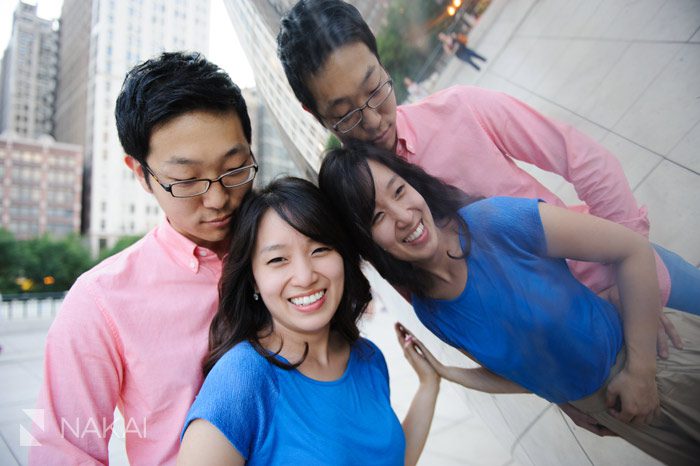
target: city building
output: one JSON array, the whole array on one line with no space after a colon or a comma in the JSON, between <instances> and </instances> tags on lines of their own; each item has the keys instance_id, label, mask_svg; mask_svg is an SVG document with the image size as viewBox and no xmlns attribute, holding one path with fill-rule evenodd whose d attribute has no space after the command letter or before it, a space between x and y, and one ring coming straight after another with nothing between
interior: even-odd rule
<instances>
[{"instance_id":1,"label":"city building","mask_svg":"<svg viewBox=\"0 0 700 466\"><path fill-rule=\"evenodd\" d=\"M93 251L111 246L120 236L144 233L161 221L161 212L154 198L143 191L123 162L124 154L118 139L114 117L114 106L126 72L134 65L163 51L192 50L207 52L209 43L209 16L210 6L208 0L64 0L61 16L59 83L57 93L57 139L84 145L85 166L82 229L89 239Z\"/></svg>"},{"instance_id":2,"label":"city building","mask_svg":"<svg viewBox=\"0 0 700 466\"><path fill-rule=\"evenodd\" d=\"M259 96L256 88L241 89L247 105L252 127L252 149L260 168L255 180L256 186L264 186L277 177L286 175L293 176L302 176L301 172L292 159L282 141L276 121Z\"/></svg>"},{"instance_id":3,"label":"city building","mask_svg":"<svg viewBox=\"0 0 700 466\"><path fill-rule=\"evenodd\" d=\"M20 1L13 15L12 35L2 57L2 74L0 78L0 133L11 131L23 137L36 138L43 134L54 134L53 114L54 110L56 81L58 62L58 32L56 22L42 19L37 16L37 6Z\"/></svg>"},{"instance_id":4,"label":"city building","mask_svg":"<svg viewBox=\"0 0 700 466\"><path fill-rule=\"evenodd\" d=\"M50 135L41 136L38 140L25 138L7 133L0 136L0 227L9 231L19 239L25 239L45 234L61 236L71 233L79 233L80 225L82 174L82 150L80 146L56 142Z\"/></svg>"},{"instance_id":5,"label":"city building","mask_svg":"<svg viewBox=\"0 0 700 466\"><path fill-rule=\"evenodd\" d=\"M276 38L281 18L298 0L224 0L230 19L254 73L259 94L265 103L271 118L272 126L277 129L278 137L287 151L287 159L294 162L304 177L314 180L320 166L323 152L331 134L309 113L304 111L287 82L282 66L276 54ZM357 0L349 2L357 7L375 31L383 25L389 4L389 0Z\"/></svg>"},{"instance_id":6,"label":"city building","mask_svg":"<svg viewBox=\"0 0 700 466\"><path fill-rule=\"evenodd\" d=\"M275 127L284 129L278 132L281 142L287 150L288 156L298 167L302 176L314 180L320 167L321 157L330 133L309 113L305 111L297 100L288 84L281 64L276 56L276 37L281 16L294 2L290 0L224 0L230 18L243 49L254 72L258 94L261 97L275 122Z\"/></svg>"}]
</instances>

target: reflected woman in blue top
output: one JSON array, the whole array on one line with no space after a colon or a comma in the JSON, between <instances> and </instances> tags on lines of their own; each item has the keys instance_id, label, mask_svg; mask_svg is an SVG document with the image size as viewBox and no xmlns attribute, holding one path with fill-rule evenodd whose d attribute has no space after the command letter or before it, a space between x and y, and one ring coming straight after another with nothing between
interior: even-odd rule
<instances>
[{"instance_id":1,"label":"reflected woman in blue top","mask_svg":"<svg viewBox=\"0 0 700 466\"><path fill-rule=\"evenodd\" d=\"M319 186L338 210L360 251L392 285L409 293L417 315L430 331L483 366L473 370L443 366L420 344L420 348L442 377L470 388L493 393L532 392L554 403L574 403L601 395L603 407L579 406L599 423L662 460L673 463L693 461L700 449L700 318L683 312L677 327L682 334L689 328L695 331L685 351L672 350L670 361L656 363L656 324L661 308L653 254L647 239L619 225L529 199L496 198L471 201L464 193L435 179L419 168L381 149L358 143L328 153L319 174ZM577 281L569 271L564 258L610 263L616 267L621 312ZM671 381L671 391L661 385L667 372L692 373L684 381ZM673 413L658 399L673 391Z\"/></svg>"},{"instance_id":2,"label":"reflected woman in blue top","mask_svg":"<svg viewBox=\"0 0 700 466\"><path fill-rule=\"evenodd\" d=\"M249 193L239 209L220 284L220 306L210 329L210 353L203 366L206 378L185 422L178 465L290 465L358 465L415 465L426 441L441 380L434 368L416 349L416 344L397 328L397 332L404 354L420 378L419 389L402 426L390 406L388 370L379 348L359 336L357 322L370 300L369 284L359 269L359 256L317 187L302 179L288 178L277 180L259 193Z\"/></svg>"}]
</instances>

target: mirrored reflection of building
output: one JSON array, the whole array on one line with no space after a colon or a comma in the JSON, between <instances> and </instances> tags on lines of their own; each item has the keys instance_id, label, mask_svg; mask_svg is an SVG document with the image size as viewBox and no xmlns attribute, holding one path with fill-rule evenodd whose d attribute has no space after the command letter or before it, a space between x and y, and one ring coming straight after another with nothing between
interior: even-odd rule
<instances>
[{"instance_id":1,"label":"mirrored reflection of building","mask_svg":"<svg viewBox=\"0 0 700 466\"><path fill-rule=\"evenodd\" d=\"M281 12L285 11L294 2L282 1L223 0L234 28L255 75L256 85L259 96L265 103L280 130L280 138L290 157L299 168L304 177L313 180L320 165L321 156L329 134L312 115L304 111L294 95L286 80L282 66L276 55L276 38Z\"/></svg>"},{"instance_id":2,"label":"mirrored reflection of building","mask_svg":"<svg viewBox=\"0 0 700 466\"><path fill-rule=\"evenodd\" d=\"M43 136L36 140L5 134L0 136L0 227L9 231L19 239L25 239L45 234L56 236L63 236L70 233L79 233L80 223L82 175L82 151L80 146L55 142L51 136Z\"/></svg>"},{"instance_id":3,"label":"mirrored reflection of building","mask_svg":"<svg viewBox=\"0 0 700 466\"><path fill-rule=\"evenodd\" d=\"M61 66L59 71L57 123L57 139L85 145L85 187L83 221L83 230L87 235L93 250L111 246L120 236L143 233L161 221L161 212L154 199L143 191L123 162L124 155L118 139L114 118L114 106L126 72L134 65L163 51L188 50L207 51L209 41L209 1L175 0L64 0L61 18L60 54Z\"/></svg>"},{"instance_id":4,"label":"mirrored reflection of building","mask_svg":"<svg viewBox=\"0 0 700 466\"><path fill-rule=\"evenodd\" d=\"M23 137L35 138L43 134L54 134L53 118L58 56L58 31L54 22L37 17L37 6L20 1L14 11L12 33L2 59L2 73L0 81L0 132L11 131Z\"/></svg>"},{"instance_id":5,"label":"mirrored reflection of building","mask_svg":"<svg viewBox=\"0 0 700 466\"><path fill-rule=\"evenodd\" d=\"M303 110L288 84L281 64L276 56L276 38L281 17L295 4L297 0L224 0L231 21L245 53L254 71L258 92L268 108L279 131L282 142L287 149L290 157L299 168L306 178L314 179L320 166L322 155L330 134L311 114ZM389 0L358 0L349 2L357 7L374 30L380 28L386 16Z\"/></svg>"},{"instance_id":6,"label":"mirrored reflection of building","mask_svg":"<svg viewBox=\"0 0 700 466\"><path fill-rule=\"evenodd\" d=\"M252 148L260 169L255 181L256 186L261 187L280 176L302 176L301 172L292 159L283 143L275 120L258 95L256 88L248 88L242 90L247 106L252 128Z\"/></svg>"}]
</instances>

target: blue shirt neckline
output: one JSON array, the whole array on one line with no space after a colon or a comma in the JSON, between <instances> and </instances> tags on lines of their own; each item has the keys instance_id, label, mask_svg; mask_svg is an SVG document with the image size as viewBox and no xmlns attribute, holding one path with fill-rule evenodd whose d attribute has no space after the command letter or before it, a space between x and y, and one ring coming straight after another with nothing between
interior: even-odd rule
<instances>
[{"instance_id":1,"label":"blue shirt neckline","mask_svg":"<svg viewBox=\"0 0 700 466\"><path fill-rule=\"evenodd\" d=\"M324 386L330 386L343 383L347 377L348 377L353 365L355 357L357 342L350 345L350 352L346 366L342 374L338 379L327 381L317 380L305 375L296 368L290 370L280 369L285 372L289 373L298 378L309 383ZM289 360L278 354L273 356L280 361L290 365Z\"/></svg>"}]
</instances>

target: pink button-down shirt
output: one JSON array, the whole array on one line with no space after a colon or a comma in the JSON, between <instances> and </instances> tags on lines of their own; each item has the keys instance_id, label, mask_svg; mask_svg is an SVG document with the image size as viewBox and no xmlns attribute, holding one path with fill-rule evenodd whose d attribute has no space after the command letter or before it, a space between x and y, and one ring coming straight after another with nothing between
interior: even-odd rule
<instances>
[{"instance_id":1,"label":"pink button-down shirt","mask_svg":"<svg viewBox=\"0 0 700 466\"><path fill-rule=\"evenodd\" d=\"M564 206L563 202L534 178L515 164L514 158L560 175L573 185L579 197L586 205L571 207L623 225L647 237L649 225L645 208L637 205L619 162L602 146L570 126L550 120L523 103L505 94L475 87L455 86L439 92L415 104L398 107L396 125L398 138L397 153L405 159L422 167L429 173L473 196L506 196L540 198L551 204ZM614 285L614 277L611 267L598 264L570 261L570 267L577 278L597 292ZM670 276L657 255L657 271L663 303L667 302L670 291Z\"/></svg>"},{"instance_id":2,"label":"pink button-down shirt","mask_svg":"<svg viewBox=\"0 0 700 466\"><path fill-rule=\"evenodd\" d=\"M221 261L212 251L199 247L178 233L166 221L130 248L104 261L80 277L68 293L47 337L45 354L44 381L37 408L44 410L45 429L35 429L33 435L41 445L30 449L30 465L108 464L108 445L115 406L125 418L127 454L132 465L149 465L174 464L179 446L179 436L186 414L202 383L202 360L208 349L208 329L218 304L217 284L221 273Z\"/></svg>"}]
</instances>

